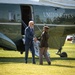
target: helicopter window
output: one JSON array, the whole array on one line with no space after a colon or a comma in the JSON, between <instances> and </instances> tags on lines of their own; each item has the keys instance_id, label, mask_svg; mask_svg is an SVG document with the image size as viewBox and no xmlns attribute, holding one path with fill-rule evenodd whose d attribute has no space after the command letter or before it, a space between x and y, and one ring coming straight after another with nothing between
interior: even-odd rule
<instances>
[{"instance_id":1,"label":"helicopter window","mask_svg":"<svg viewBox=\"0 0 75 75\"><path fill-rule=\"evenodd\" d=\"M45 24L43 23L48 24L71 24L69 25L74 24L75 20L75 10L73 9L67 9L54 7L48 6L38 6L37 5L33 6L34 8L34 17L35 23L40 24ZM40 9L39 10L39 8L40 8Z\"/></svg>"},{"instance_id":2,"label":"helicopter window","mask_svg":"<svg viewBox=\"0 0 75 75\"><path fill-rule=\"evenodd\" d=\"M21 19L20 10L20 9L18 5L8 4L0 4L0 22L20 22L21 21L20 17Z\"/></svg>"}]
</instances>

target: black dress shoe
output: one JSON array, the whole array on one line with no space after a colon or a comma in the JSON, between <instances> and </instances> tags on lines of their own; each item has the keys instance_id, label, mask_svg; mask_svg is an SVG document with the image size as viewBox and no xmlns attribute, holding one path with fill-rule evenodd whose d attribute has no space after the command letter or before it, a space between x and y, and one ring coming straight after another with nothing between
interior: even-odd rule
<instances>
[{"instance_id":1,"label":"black dress shoe","mask_svg":"<svg viewBox=\"0 0 75 75\"><path fill-rule=\"evenodd\" d=\"M48 65L51 65L51 62L48 62Z\"/></svg>"},{"instance_id":2,"label":"black dress shoe","mask_svg":"<svg viewBox=\"0 0 75 75\"><path fill-rule=\"evenodd\" d=\"M33 64L36 64L34 61Z\"/></svg>"},{"instance_id":3,"label":"black dress shoe","mask_svg":"<svg viewBox=\"0 0 75 75\"><path fill-rule=\"evenodd\" d=\"M24 62L27 64L27 61Z\"/></svg>"},{"instance_id":4,"label":"black dress shoe","mask_svg":"<svg viewBox=\"0 0 75 75\"><path fill-rule=\"evenodd\" d=\"M43 63L40 63L40 65L43 65Z\"/></svg>"}]
</instances>

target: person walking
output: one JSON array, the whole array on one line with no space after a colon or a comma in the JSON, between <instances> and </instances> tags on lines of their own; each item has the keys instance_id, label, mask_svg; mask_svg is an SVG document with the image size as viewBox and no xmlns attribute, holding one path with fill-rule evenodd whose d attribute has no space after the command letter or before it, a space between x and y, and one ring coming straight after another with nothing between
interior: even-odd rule
<instances>
[{"instance_id":1,"label":"person walking","mask_svg":"<svg viewBox=\"0 0 75 75\"><path fill-rule=\"evenodd\" d=\"M51 65L50 56L49 58L47 54L48 46L48 40L49 36L48 33L49 27L48 26L44 26L43 29L43 31L41 35L40 46L39 56L40 55L39 57L40 65L43 65L43 54L46 59L48 63L48 65Z\"/></svg>"},{"instance_id":2,"label":"person walking","mask_svg":"<svg viewBox=\"0 0 75 75\"><path fill-rule=\"evenodd\" d=\"M33 21L29 21L29 23L25 30L25 63L29 62L28 61L28 56L29 48L31 50L32 56L32 63L35 64L35 54L33 42L34 32L34 22Z\"/></svg>"}]
</instances>

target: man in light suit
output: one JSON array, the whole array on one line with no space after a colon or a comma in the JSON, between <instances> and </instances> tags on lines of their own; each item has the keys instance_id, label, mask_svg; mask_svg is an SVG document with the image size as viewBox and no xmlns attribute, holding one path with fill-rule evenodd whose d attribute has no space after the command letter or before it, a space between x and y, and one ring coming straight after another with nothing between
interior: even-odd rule
<instances>
[{"instance_id":1,"label":"man in light suit","mask_svg":"<svg viewBox=\"0 0 75 75\"><path fill-rule=\"evenodd\" d=\"M30 48L32 55L32 63L35 64L35 54L33 42L34 32L34 22L33 21L29 21L28 27L26 27L25 32L25 63L27 63L28 58L28 54Z\"/></svg>"}]
</instances>

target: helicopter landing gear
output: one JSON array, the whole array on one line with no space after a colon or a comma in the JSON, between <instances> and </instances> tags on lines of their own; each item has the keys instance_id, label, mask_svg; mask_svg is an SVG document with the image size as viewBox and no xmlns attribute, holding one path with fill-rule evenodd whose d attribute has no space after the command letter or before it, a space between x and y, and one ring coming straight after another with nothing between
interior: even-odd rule
<instances>
[{"instance_id":1,"label":"helicopter landing gear","mask_svg":"<svg viewBox=\"0 0 75 75\"><path fill-rule=\"evenodd\" d=\"M55 53L61 57L67 57L67 53L65 52L61 52L62 48L61 47L58 51L58 52Z\"/></svg>"}]
</instances>

